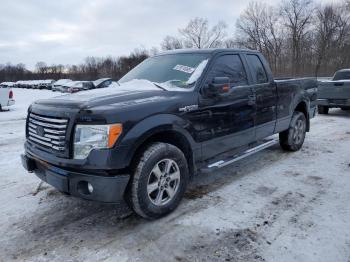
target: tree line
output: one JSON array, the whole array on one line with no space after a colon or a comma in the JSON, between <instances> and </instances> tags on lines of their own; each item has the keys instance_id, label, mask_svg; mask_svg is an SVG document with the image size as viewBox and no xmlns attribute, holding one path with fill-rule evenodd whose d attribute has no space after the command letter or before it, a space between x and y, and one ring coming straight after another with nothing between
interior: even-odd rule
<instances>
[{"instance_id":1,"label":"tree line","mask_svg":"<svg viewBox=\"0 0 350 262\"><path fill-rule=\"evenodd\" d=\"M7 81L29 80L42 79L53 79L55 80L63 78L68 78L74 80L95 80L99 78L109 77L117 80L150 55L149 51L143 50L136 50L127 56L115 57L87 57L84 62L78 65L63 65L61 64L48 66L45 62L40 62L36 63L34 71L27 70L24 64L13 65L9 63L5 65L0 65L0 82Z\"/></svg>"},{"instance_id":2,"label":"tree line","mask_svg":"<svg viewBox=\"0 0 350 262\"><path fill-rule=\"evenodd\" d=\"M167 50L183 48L244 48L257 50L263 53L270 63L273 72L276 76L285 77L312 76L331 76L337 69L350 67L350 0L344 0L337 2L321 4L312 0L282 0L278 5L273 6L260 1L251 1L238 18L235 27L235 35L230 37L227 33L227 24L222 22L210 27L207 19L201 18L192 19L185 28L179 30L178 35L165 37L161 45L163 50Z\"/></svg>"},{"instance_id":3,"label":"tree line","mask_svg":"<svg viewBox=\"0 0 350 262\"><path fill-rule=\"evenodd\" d=\"M178 34L166 36L160 44L160 50L168 50L186 48L200 49L205 48L245 48L257 50L263 53L270 63L272 70L276 76L283 77L314 76L331 76L337 69L350 67L350 0L342 0L338 2L323 4L310 0L283 0L277 5L273 6L260 1L251 1L246 8L240 15L235 24L235 35L228 35L229 26L223 20L214 25L210 25L208 19L198 17L191 19L185 27L178 30ZM110 77L117 80L135 66L148 57L159 52L157 47L150 50L136 50L127 56L115 57L87 57L82 64L74 65L48 65L44 62L38 62L32 71L26 69L24 64L13 65L9 63L4 65L0 65L0 82L37 79L52 79L69 78L75 80L93 80L104 77Z\"/></svg>"}]
</instances>

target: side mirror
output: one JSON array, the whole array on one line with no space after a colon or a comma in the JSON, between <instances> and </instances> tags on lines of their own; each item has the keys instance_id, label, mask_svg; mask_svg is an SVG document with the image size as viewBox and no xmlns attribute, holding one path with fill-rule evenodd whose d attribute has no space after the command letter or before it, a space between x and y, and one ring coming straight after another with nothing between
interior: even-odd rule
<instances>
[{"instance_id":1,"label":"side mirror","mask_svg":"<svg viewBox=\"0 0 350 262\"><path fill-rule=\"evenodd\" d=\"M205 86L204 91L205 95L209 97L212 97L220 95L226 93L230 91L230 81L229 77L215 77L209 84Z\"/></svg>"}]
</instances>

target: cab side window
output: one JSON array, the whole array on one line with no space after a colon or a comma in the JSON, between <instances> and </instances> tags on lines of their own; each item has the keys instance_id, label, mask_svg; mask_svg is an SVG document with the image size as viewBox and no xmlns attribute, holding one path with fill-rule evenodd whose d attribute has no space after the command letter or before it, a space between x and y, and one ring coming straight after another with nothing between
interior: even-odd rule
<instances>
[{"instance_id":1,"label":"cab side window","mask_svg":"<svg viewBox=\"0 0 350 262\"><path fill-rule=\"evenodd\" d=\"M242 62L239 55L224 55L219 57L215 60L215 61L208 75L208 77L206 82L209 83L215 77L229 77L230 81L231 87L237 86L248 85L248 82L246 73Z\"/></svg>"},{"instance_id":2,"label":"cab side window","mask_svg":"<svg viewBox=\"0 0 350 262\"><path fill-rule=\"evenodd\" d=\"M257 55L247 55L247 59L249 64L251 67L254 83L259 84L266 83L268 82L268 78L266 72L262 63L260 59Z\"/></svg>"}]
</instances>

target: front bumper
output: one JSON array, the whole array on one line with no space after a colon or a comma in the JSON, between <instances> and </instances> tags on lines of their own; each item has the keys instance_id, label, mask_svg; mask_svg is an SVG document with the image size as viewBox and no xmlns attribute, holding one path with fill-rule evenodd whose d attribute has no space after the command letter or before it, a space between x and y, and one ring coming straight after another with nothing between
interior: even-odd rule
<instances>
[{"instance_id":1,"label":"front bumper","mask_svg":"<svg viewBox=\"0 0 350 262\"><path fill-rule=\"evenodd\" d=\"M60 191L68 193L74 196L89 200L90 200L108 203L117 203L123 199L124 193L130 177L129 175L119 175L113 176L89 174L82 172L70 171L53 166L48 163L28 155L21 155L22 165L29 172L33 172L42 180L53 186Z\"/></svg>"},{"instance_id":2,"label":"front bumper","mask_svg":"<svg viewBox=\"0 0 350 262\"><path fill-rule=\"evenodd\" d=\"M350 99L324 99L321 98L317 99L317 105L333 107L344 106L350 106Z\"/></svg>"}]
</instances>

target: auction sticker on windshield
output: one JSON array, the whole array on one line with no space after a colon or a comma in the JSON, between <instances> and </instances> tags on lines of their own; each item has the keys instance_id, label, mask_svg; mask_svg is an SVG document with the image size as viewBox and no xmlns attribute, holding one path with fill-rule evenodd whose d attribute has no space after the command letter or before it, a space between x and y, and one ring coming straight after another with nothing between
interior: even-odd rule
<instances>
[{"instance_id":1,"label":"auction sticker on windshield","mask_svg":"<svg viewBox=\"0 0 350 262\"><path fill-rule=\"evenodd\" d=\"M184 65L179 65L179 64L177 65L172 69L183 72L190 74L192 74L195 70L195 68L186 66Z\"/></svg>"}]
</instances>

